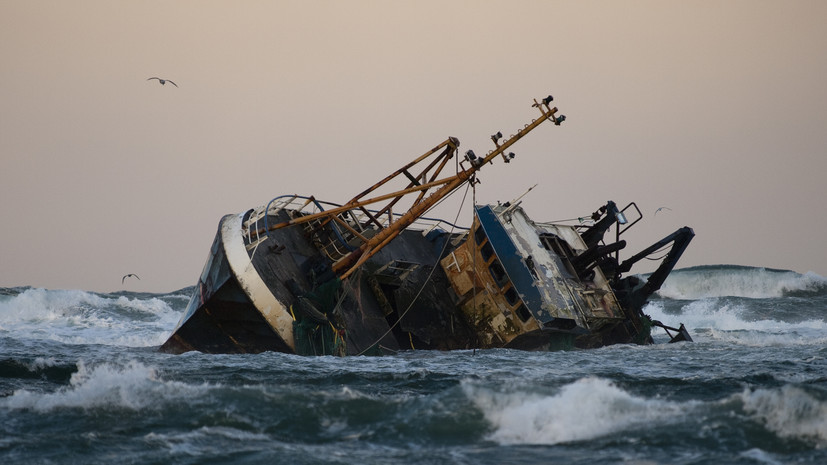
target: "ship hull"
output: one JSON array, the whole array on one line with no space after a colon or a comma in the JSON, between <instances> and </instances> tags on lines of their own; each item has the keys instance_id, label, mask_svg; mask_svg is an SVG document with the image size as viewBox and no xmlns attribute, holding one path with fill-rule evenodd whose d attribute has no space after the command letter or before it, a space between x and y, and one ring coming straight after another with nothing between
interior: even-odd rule
<instances>
[{"instance_id":1,"label":"ship hull","mask_svg":"<svg viewBox=\"0 0 827 465\"><path fill-rule=\"evenodd\" d=\"M268 351L293 352L292 319L284 306L276 300L253 267L244 248L240 225L240 215L226 215L220 222L208 259L185 314L168 340L161 347L162 351L178 353L194 350L210 353L239 353Z\"/></svg>"},{"instance_id":2,"label":"ship hull","mask_svg":"<svg viewBox=\"0 0 827 465\"><path fill-rule=\"evenodd\" d=\"M272 234L252 247L242 231L241 223L247 219L248 214L228 215L221 220L209 257L184 315L168 340L161 346L161 350L170 353L181 353L194 350L210 353L250 353L270 351L311 355L351 355L388 353L406 349L447 349L472 348L472 334L453 307L444 275L439 268L418 268L420 263L437 263L439 256L433 241L423 236L420 231L406 231L393 243L365 265L365 271L341 282L331 274L324 255L300 228L289 228ZM329 308L322 312L315 308L332 305L318 302L320 296L313 294L323 280L339 305L334 317ZM380 268L389 264L411 265L402 279ZM286 219L283 213L268 217L271 223ZM403 318L397 318L404 305L408 311Z\"/></svg>"},{"instance_id":3,"label":"ship hull","mask_svg":"<svg viewBox=\"0 0 827 465\"><path fill-rule=\"evenodd\" d=\"M641 311L644 300L634 305L623 305L598 266L591 264L585 279L573 266L589 247L574 227L536 224L521 209L486 206L477 208L471 229L442 228L406 229L344 281L333 273L330 265L337 258L331 247L347 251L347 240L329 224L285 227L260 236L251 233L302 215L299 210L264 208L222 218L206 264L184 316L161 350L174 354L195 350L208 353L252 353L271 351L309 355L353 355L391 353L409 349L444 350L505 347L526 350L547 350L596 347L620 343L651 343L650 326Z\"/></svg>"}]
</instances>

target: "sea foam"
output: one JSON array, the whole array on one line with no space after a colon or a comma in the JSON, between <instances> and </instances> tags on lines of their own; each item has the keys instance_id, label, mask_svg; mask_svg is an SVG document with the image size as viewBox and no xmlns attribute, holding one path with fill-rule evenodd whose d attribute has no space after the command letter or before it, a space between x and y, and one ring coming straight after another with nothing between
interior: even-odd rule
<instances>
[{"instance_id":1,"label":"sea foam","mask_svg":"<svg viewBox=\"0 0 827 465\"><path fill-rule=\"evenodd\" d=\"M686 300L730 296L734 297L765 298L780 297L796 292L824 292L827 288L827 278L811 272L800 274L793 271L726 265L719 266L703 266L676 270L671 273L657 293L661 297Z\"/></svg>"},{"instance_id":2,"label":"sea foam","mask_svg":"<svg viewBox=\"0 0 827 465\"><path fill-rule=\"evenodd\" d=\"M174 456L178 455L197 456L216 454L226 450L230 442L237 453L239 449L258 450L265 445L272 444L273 438L266 434L250 432L230 427L204 426L195 430L176 433L149 433L143 438L146 442L159 444L168 450L170 454Z\"/></svg>"},{"instance_id":3,"label":"sea foam","mask_svg":"<svg viewBox=\"0 0 827 465\"><path fill-rule=\"evenodd\" d=\"M32 288L13 296L0 300L0 331L8 331L34 339L45 339L74 344L99 344L138 347L161 345L180 316L178 311L159 298L130 298L126 296L107 296L80 290L52 290Z\"/></svg>"},{"instance_id":4,"label":"sea foam","mask_svg":"<svg viewBox=\"0 0 827 465\"><path fill-rule=\"evenodd\" d=\"M488 438L500 444L553 444L587 440L635 428L651 428L653 424L663 424L681 416L686 407L673 402L635 397L604 378L588 377L562 387L556 395L546 396L535 393L500 393L469 384L464 385L465 393L477 406L494 429Z\"/></svg>"},{"instance_id":5,"label":"sea foam","mask_svg":"<svg viewBox=\"0 0 827 465\"><path fill-rule=\"evenodd\" d=\"M827 402L792 384L770 389L748 389L721 400L708 402L696 401L679 402L633 395L605 379L596 377L586 377L564 386L554 395L520 392L498 392L471 382L462 383L465 394L480 410L493 429L487 438L503 445L529 444L547 445L590 440L622 432L667 427L688 415L705 415L722 425L732 422L742 413L780 438L799 440L812 443L819 447L827 446Z\"/></svg>"},{"instance_id":6,"label":"sea foam","mask_svg":"<svg viewBox=\"0 0 827 465\"><path fill-rule=\"evenodd\" d=\"M801 321L789 322L768 318L758 319L744 317L749 309L742 303L714 298L706 298L689 302L682 306L680 314L666 313L664 301L652 301L642 311L653 319L669 324L684 323L695 341L701 341L704 335L710 335L712 339L756 347L787 345L807 345L822 346L827 344L827 321L820 319L808 319Z\"/></svg>"},{"instance_id":7,"label":"sea foam","mask_svg":"<svg viewBox=\"0 0 827 465\"><path fill-rule=\"evenodd\" d=\"M736 397L743 402L744 410L754 419L762 424L768 429L780 437L787 438L793 438L815 443L821 447L827 445L827 402L818 399L809 393L796 386L787 385L777 389L768 389L746 390Z\"/></svg>"},{"instance_id":8,"label":"sea foam","mask_svg":"<svg viewBox=\"0 0 827 465\"><path fill-rule=\"evenodd\" d=\"M61 408L104 409L116 408L120 409L139 410L149 408L157 408L166 401L170 402L202 393L208 387L187 385L183 383L161 380L154 369L138 362L133 361L123 365L108 363L90 366L83 362L77 363L78 371L71 376L69 385L54 392L47 393L18 390L8 397L0 399L0 405L13 409L31 409L39 411L48 411Z\"/></svg>"}]
</instances>

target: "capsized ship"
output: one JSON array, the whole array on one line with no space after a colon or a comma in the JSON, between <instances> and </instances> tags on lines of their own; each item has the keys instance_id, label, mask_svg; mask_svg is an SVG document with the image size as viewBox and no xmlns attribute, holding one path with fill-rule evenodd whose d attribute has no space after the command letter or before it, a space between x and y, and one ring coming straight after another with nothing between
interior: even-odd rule
<instances>
[{"instance_id":1,"label":"capsized ship","mask_svg":"<svg viewBox=\"0 0 827 465\"><path fill-rule=\"evenodd\" d=\"M479 170L501 157L508 164L514 157L511 146L547 120L559 127L565 119L548 97L532 104L541 115L506 139L500 132L490 137L495 148L479 158L471 149L459 157L459 141L452 136L345 203L326 202L311 196L287 195L276 197L261 207L222 217L206 264L183 317L161 349L166 352L247 353L274 351L307 355L350 355L390 353L408 349L512 348L530 350L589 348L621 343L649 344L653 326L665 329L673 342L692 339L682 324L677 328L652 320L642 312L649 297L658 290L695 234L686 226L622 261L619 253L627 244L620 236L644 217L634 201L622 208L609 200L584 221L551 223L534 222L517 200L495 205L475 205L471 228L457 226L455 221L426 217L427 212L452 193L475 188ZM656 253L661 255L658 269L645 277L629 273L635 263Z\"/></svg>"}]
</instances>

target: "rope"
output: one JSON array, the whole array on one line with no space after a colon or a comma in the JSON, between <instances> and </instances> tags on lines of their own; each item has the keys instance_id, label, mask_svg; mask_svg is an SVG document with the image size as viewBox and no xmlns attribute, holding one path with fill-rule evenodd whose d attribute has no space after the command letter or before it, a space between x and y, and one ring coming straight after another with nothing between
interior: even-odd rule
<instances>
[{"instance_id":1,"label":"rope","mask_svg":"<svg viewBox=\"0 0 827 465\"><path fill-rule=\"evenodd\" d=\"M369 345L368 348L357 354L357 356L362 355L376 345L390 333L401 321L410 310L422 292L423 292L426 285L430 280L432 276L439 264L439 258L437 258L437 262L432 267L428 276L406 309L398 318L394 324L372 344ZM467 196L468 190L473 185L473 181L467 185L457 214L453 222L456 223L460 215ZM446 240L442 250L439 255L440 258L447 248L450 241ZM452 234L454 229L453 224L449 235ZM445 199L443 198L440 202Z\"/></svg>"},{"instance_id":2,"label":"rope","mask_svg":"<svg viewBox=\"0 0 827 465\"><path fill-rule=\"evenodd\" d=\"M477 303L476 294L477 286L476 284L478 275L477 274L477 253L476 249L477 245L476 240L474 236L473 271L474 282L472 287L473 293L472 301L473 309L473 314L477 316ZM473 355L476 355L476 347L479 346L479 334L475 327L474 336L476 343L473 351ZM475 208L476 206L476 190L475 185L472 181L472 201ZM473 213L472 211L472 226L473 224ZM481 225L477 226L481 228Z\"/></svg>"},{"instance_id":3,"label":"rope","mask_svg":"<svg viewBox=\"0 0 827 465\"><path fill-rule=\"evenodd\" d=\"M581 217L565 219L548 221L543 223L559 223L576 221L581 224L588 222L592 222L594 221L591 217L591 215L587 215Z\"/></svg>"},{"instance_id":4,"label":"rope","mask_svg":"<svg viewBox=\"0 0 827 465\"><path fill-rule=\"evenodd\" d=\"M669 252L668 250L664 255L663 255L659 257L651 258L651 256L657 253L660 253L664 251L669 247L670 247L670 244L666 244L661 248L652 252L644 258L647 260L654 261L659 261L663 259L668 256ZM671 252L671 247L670 250Z\"/></svg>"}]
</instances>

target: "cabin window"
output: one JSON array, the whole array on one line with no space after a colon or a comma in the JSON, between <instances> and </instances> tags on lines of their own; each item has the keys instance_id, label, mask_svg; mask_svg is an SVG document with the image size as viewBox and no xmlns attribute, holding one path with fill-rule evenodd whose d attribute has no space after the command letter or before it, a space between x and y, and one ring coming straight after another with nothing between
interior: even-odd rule
<instances>
[{"instance_id":1,"label":"cabin window","mask_svg":"<svg viewBox=\"0 0 827 465\"><path fill-rule=\"evenodd\" d=\"M516 291L512 285L505 293L505 297L508 303L513 306L514 305L519 301L519 297Z\"/></svg>"},{"instance_id":2,"label":"cabin window","mask_svg":"<svg viewBox=\"0 0 827 465\"><path fill-rule=\"evenodd\" d=\"M486 242L480 249L480 252L482 256L484 261L487 262L490 260L494 253L493 247L491 246L490 242Z\"/></svg>"},{"instance_id":3,"label":"cabin window","mask_svg":"<svg viewBox=\"0 0 827 465\"><path fill-rule=\"evenodd\" d=\"M554 234L545 233L540 235L540 239L543 246L548 250L552 251L559 256L563 258L569 258L574 256L575 254L567 242Z\"/></svg>"},{"instance_id":4,"label":"cabin window","mask_svg":"<svg viewBox=\"0 0 827 465\"><path fill-rule=\"evenodd\" d=\"M504 269L499 262L495 260L489 266L489 270L493 278L500 288L503 288L509 282L508 277Z\"/></svg>"},{"instance_id":5,"label":"cabin window","mask_svg":"<svg viewBox=\"0 0 827 465\"><path fill-rule=\"evenodd\" d=\"M474 235L476 242L478 245L485 241L487 237L482 227L481 226L477 226L475 230Z\"/></svg>"},{"instance_id":6,"label":"cabin window","mask_svg":"<svg viewBox=\"0 0 827 465\"><path fill-rule=\"evenodd\" d=\"M515 312L521 321L525 323L526 322L531 318L531 314L527 308L524 304L521 304L516 310Z\"/></svg>"}]
</instances>

